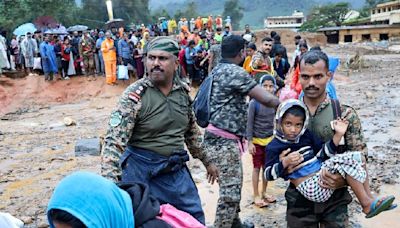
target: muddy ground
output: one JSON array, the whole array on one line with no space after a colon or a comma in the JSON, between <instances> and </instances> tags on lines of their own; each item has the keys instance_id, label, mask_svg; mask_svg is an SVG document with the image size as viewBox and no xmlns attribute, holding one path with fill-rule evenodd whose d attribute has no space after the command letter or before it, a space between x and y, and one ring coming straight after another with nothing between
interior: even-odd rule
<instances>
[{"instance_id":1,"label":"muddy ground","mask_svg":"<svg viewBox=\"0 0 400 228\"><path fill-rule=\"evenodd\" d=\"M58 81L46 84L41 76L31 76L21 79L0 78L0 211L9 213L25 221L28 227L47 227L44 213L49 198L58 181L67 174L77 170L100 171L100 156L74 157L74 145L78 139L99 137L105 134L108 117L120 94L128 83L112 87L104 85L105 78L73 78L69 81ZM398 78L400 54L382 54L362 48L363 68L355 71L341 67L335 80L341 102L352 105L357 111L362 121L363 128L369 151L369 160L368 167L371 177L373 189L376 193L395 194L400 199L399 191L400 151L400 96L398 91L400 87ZM268 192L278 197L278 203L262 209L256 208L252 205L251 171L252 167L251 158L248 154L243 156L244 176L244 185L242 193L241 218L252 221L259 227L285 227L285 202L283 195L287 183L279 181L269 184ZM198 186L206 215L207 224L212 224L218 195L218 186L206 183L205 170L199 161L191 160L189 163L194 179ZM397 227L400 223L400 209L388 212L369 220L364 219L359 206L355 199L351 206L351 227ZM356 53L353 47L335 45L323 48L328 54L338 56L344 61ZM69 117L76 121L77 125L66 127L63 122L64 117Z\"/></svg>"}]
</instances>

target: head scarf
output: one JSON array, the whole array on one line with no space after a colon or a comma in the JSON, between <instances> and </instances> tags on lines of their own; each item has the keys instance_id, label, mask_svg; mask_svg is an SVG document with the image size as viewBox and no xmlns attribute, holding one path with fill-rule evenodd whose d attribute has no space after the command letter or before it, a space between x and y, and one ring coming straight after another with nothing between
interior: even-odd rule
<instances>
[{"instance_id":1,"label":"head scarf","mask_svg":"<svg viewBox=\"0 0 400 228\"><path fill-rule=\"evenodd\" d=\"M266 74L264 75L260 78L259 84L262 86L265 81L268 80L273 82L274 88L274 93L276 92L277 86L275 78L272 75Z\"/></svg>"},{"instance_id":2,"label":"head scarf","mask_svg":"<svg viewBox=\"0 0 400 228\"><path fill-rule=\"evenodd\" d=\"M174 40L168 37L164 36L159 36L161 37L157 37L150 41L148 43L146 47L145 53L147 54L149 52L154 50L158 50L165 51L177 56L179 52L179 44Z\"/></svg>"},{"instance_id":3,"label":"head scarf","mask_svg":"<svg viewBox=\"0 0 400 228\"><path fill-rule=\"evenodd\" d=\"M55 228L51 220L49 212L52 209L64 210L77 218L89 228L116 227L134 228L134 219L132 203L131 199L128 193L118 187L112 182L96 174L87 172L76 172L64 178L57 186L49 202L47 211L49 223L51 228Z\"/></svg>"},{"instance_id":4,"label":"head scarf","mask_svg":"<svg viewBox=\"0 0 400 228\"><path fill-rule=\"evenodd\" d=\"M283 142L288 143L298 143L300 139L301 136L303 135L307 128L309 120L309 113L307 108L304 104L304 103L299 100L295 99L288 99L280 104L278 108L275 116L274 125L274 137ZM298 106L305 110L305 118L302 130L301 131L294 141L289 141L285 136L282 129L282 118L283 116L289 108L293 107L294 106Z\"/></svg>"}]
</instances>

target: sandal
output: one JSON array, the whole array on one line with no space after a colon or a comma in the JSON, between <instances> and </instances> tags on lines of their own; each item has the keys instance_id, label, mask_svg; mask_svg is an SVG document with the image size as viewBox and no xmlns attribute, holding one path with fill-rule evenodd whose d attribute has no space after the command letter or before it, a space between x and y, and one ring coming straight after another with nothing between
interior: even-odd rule
<instances>
[{"instance_id":1,"label":"sandal","mask_svg":"<svg viewBox=\"0 0 400 228\"><path fill-rule=\"evenodd\" d=\"M392 204L395 198L394 196L390 196L386 197L377 197L373 202L370 207L370 212L364 217L368 218L371 218L375 216L384 211L391 210ZM392 207L392 209L396 208L397 205Z\"/></svg>"},{"instance_id":2,"label":"sandal","mask_svg":"<svg viewBox=\"0 0 400 228\"><path fill-rule=\"evenodd\" d=\"M254 200L254 202L253 202L255 206L260 207L258 208L263 208L268 206L269 204L269 203L259 197L255 197Z\"/></svg>"},{"instance_id":3,"label":"sandal","mask_svg":"<svg viewBox=\"0 0 400 228\"><path fill-rule=\"evenodd\" d=\"M277 200L274 196L265 194L263 194L263 200L268 203L276 203L277 201Z\"/></svg>"}]
</instances>

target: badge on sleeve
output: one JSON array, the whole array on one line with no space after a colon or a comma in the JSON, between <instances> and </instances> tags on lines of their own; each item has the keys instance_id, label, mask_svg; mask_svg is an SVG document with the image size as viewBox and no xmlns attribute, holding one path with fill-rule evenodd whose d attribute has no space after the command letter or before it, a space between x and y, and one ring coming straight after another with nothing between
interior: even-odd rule
<instances>
[{"instance_id":1,"label":"badge on sleeve","mask_svg":"<svg viewBox=\"0 0 400 228\"><path fill-rule=\"evenodd\" d=\"M109 123L111 127L116 127L120 125L122 121L122 116L117 110L115 113L114 111L111 115L111 117Z\"/></svg>"}]
</instances>

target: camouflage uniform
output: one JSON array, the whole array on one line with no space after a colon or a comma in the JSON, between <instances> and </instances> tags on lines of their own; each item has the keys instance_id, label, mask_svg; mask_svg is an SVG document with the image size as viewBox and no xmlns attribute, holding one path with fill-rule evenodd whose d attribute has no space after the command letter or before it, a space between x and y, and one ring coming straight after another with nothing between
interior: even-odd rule
<instances>
[{"instance_id":1,"label":"camouflage uniform","mask_svg":"<svg viewBox=\"0 0 400 228\"><path fill-rule=\"evenodd\" d=\"M201 144L202 138L200 130L196 124L194 114L191 108L191 99L188 93L189 87L179 80L176 75L170 95L164 98L167 104L164 106L160 105L152 106L150 101L156 99L162 99L155 95L164 96L152 83L148 78L144 78L129 86L122 95L116 109L112 112L109 124L109 128L106 136L102 153L102 175L115 181L139 181L149 185L151 194L157 198L161 203L169 203L179 209L187 212L204 224L205 220L199 196L195 185L185 164L186 160L182 162L179 169L164 172L166 167L150 175L152 163L161 166L168 163L175 150L184 150L185 143L192 156L201 160L206 167L209 165L209 160ZM151 145L155 145L157 149L151 150L137 145L143 145L144 141L134 141L141 137ZM150 123L154 120L165 121L165 124ZM159 107L164 107L170 111L160 111ZM149 135L142 132L148 128ZM174 142L170 144L166 138ZM142 153L145 149L146 154ZM157 129L160 124L161 128Z\"/></svg>"},{"instance_id":2,"label":"camouflage uniform","mask_svg":"<svg viewBox=\"0 0 400 228\"><path fill-rule=\"evenodd\" d=\"M79 47L79 52L83 59L85 74L93 74L95 69L94 62L94 56L95 44L94 40L90 37L83 37L80 42Z\"/></svg>"},{"instance_id":3,"label":"camouflage uniform","mask_svg":"<svg viewBox=\"0 0 400 228\"><path fill-rule=\"evenodd\" d=\"M288 227L319 227L319 223L325 225L325 227L348 227L348 212L347 205L351 202L352 198L347 189L347 188L336 189L335 191L328 201L321 203L316 203L308 200L298 192L291 183L285 194L285 197L287 201L287 217ZM345 135L345 141L346 143L345 150L350 151L360 151L367 155L367 147L362 132L360 120L356 112L351 106L341 104L342 117L349 121L349 126ZM320 126L315 126L311 123L308 128L317 136L321 138L325 142L333 137L333 133L329 123L317 124ZM330 99L326 99L320 104L315 113L315 114L310 117L310 122L311 122L325 111L333 108Z\"/></svg>"},{"instance_id":4,"label":"camouflage uniform","mask_svg":"<svg viewBox=\"0 0 400 228\"><path fill-rule=\"evenodd\" d=\"M212 71L214 78L210 101L211 117L209 123L220 129L227 131L240 137L244 137L246 132L247 114L247 108L246 97L250 90L254 88L257 84L242 68L223 59ZM220 137L211 133L206 130L204 138L204 143L209 150L212 163L216 165L220 171L219 183L220 189L215 222L214 227L232 227L234 220L239 218L238 215L241 197L242 177L242 167L238 145L237 141Z\"/></svg>"},{"instance_id":5,"label":"camouflage uniform","mask_svg":"<svg viewBox=\"0 0 400 228\"><path fill-rule=\"evenodd\" d=\"M147 78L140 79L131 85L125 90L120 99L116 109L112 112L109 124L109 128L106 136L102 153L102 175L107 178L116 181L121 180L121 170L119 166L119 160L134 132L136 121L144 116L139 115L141 109L142 103L141 97L147 87L154 87L151 81ZM186 131L184 135L184 141L192 156L201 160L206 167L210 164L207 154L201 144L202 140L202 135L196 123L194 114L191 108L188 108L189 123ZM172 90L175 90L183 86L188 92L189 88L188 85L178 81L179 79L175 78Z\"/></svg>"}]
</instances>

